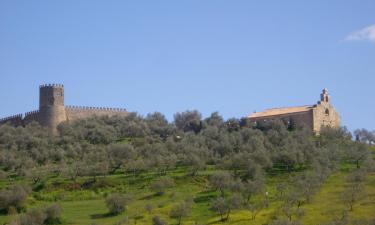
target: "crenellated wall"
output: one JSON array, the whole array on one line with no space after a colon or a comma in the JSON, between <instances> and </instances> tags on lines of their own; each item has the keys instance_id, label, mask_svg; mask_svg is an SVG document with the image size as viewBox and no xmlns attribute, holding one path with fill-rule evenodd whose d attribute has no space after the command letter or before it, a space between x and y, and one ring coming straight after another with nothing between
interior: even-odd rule
<instances>
[{"instance_id":1,"label":"crenellated wall","mask_svg":"<svg viewBox=\"0 0 375 225\"><path fill-rule=\"evenodd\" d=\"M39 122L39 110L35 110L35 111L26 112L25 115L25 117L23 119L23 124L26 125L32 122Z\"/></svg>"},{"instance_id":2,"label":"crenellated wall","mask_svg":"<svg viewBox=\"0 0 375 225\"><path fill-rule=\"evenodd\" d=\"M78 119L82 119L94 116L94 115L99 116L113 116L117 115L124 116L128 115L128 111L126 109L120 108L115 108L99 107L95 107L75 106L66 106L65 109L66 114L68 122L69 121L73 121Z\"/></svg>"},{"instance_id":3,"label":"crenellated wall","mask_svg":"<svg viewBox=\"0 0 375 225\"><path fill-rule=\"evenodd\" d=\"M127 109L119 108L95 107L74 106L65 106L65 115L66 121L71 121L88 118L94 116L94 115L99 116L114 116L116 115L121 116L125 116L129 114L126 110ZM34 121L40 123L41 120L44 120L40 117L44 115L42 115L39 110L33 110L35 111L26 112L24 116L22 114L18 114L0 119L0 125L2 124L9 123L14 126L24 126Z\"/></svg>"},{"instance_id":4,"label":"crenellated wall","mask_svg":"<svg viewBox=\"0 0 375 225\"><path fill-rule=\"evenodd\" d=\"M15 126L19 126L23 125L23 115L21 114L18 114L10 116L0 119L0 124L10 123L11 125Z\"/></svg>"}]
</instances>

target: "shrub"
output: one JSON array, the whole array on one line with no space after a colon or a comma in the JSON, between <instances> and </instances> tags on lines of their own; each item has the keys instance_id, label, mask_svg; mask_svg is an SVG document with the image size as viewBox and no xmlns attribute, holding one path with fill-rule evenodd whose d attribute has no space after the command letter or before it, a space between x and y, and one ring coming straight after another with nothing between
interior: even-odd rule
<instances>
[{"instance_id":1,"label":"shrub","mask_svg":"<svg viewBox=\"0 0 375 225\"><path fill-rule=\"evenodd\" d=\"M131 199L130 196L125 195L118 193L114 193L106 198L106 203L107 207L109 210L110 214L116 215L121 213L125 210L126 206L130 200Z\"/></svg>"}]
</instances>

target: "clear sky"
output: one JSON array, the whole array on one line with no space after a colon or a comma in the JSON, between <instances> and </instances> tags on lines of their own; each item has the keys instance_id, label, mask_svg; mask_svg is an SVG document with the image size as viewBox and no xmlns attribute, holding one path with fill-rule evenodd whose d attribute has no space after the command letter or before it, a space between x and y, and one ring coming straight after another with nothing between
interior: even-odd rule
<instances>
[{"instance_id":1,"label":"clear sky","mask_svg":"<svg viewBox=\"0 0 375 225\"><path fill-rule=\"evenodd\" d=\"M60 1L0 0L0 117L33 110L38 108L38 86L44 83L63 83L65 87L65 101L67 105L123 107L143 115L158 110L172 120L174 112L197 108L205 117L214 111L219 111L225 118L245 116L255 110L259 111L267 108L311 104L315 104L323 87L329 89L333 103L341 114L344 125L351 129L360 128L375 129L375 0L269 1L228 1L215 0L169 1L122 1L68 0Z\"/></svg>"}]
</instances>

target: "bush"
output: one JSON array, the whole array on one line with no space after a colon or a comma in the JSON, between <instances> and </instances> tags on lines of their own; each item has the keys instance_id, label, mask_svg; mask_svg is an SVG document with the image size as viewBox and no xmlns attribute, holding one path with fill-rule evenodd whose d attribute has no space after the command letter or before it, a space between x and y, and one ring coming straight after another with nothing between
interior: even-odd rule
<instances>
[{"instance_id":1,"label":"bush","mask_svg":"<svg viewBox=\"0 0 375 225\"><path fill-rule=\"evenodd\" d=\"M15 209L14 208L18 211L20 211L24 207L27 197L30 192L30 187L23 185L15 185L8 188L9 189L1 190L0 193L0 211L3 212L8 212L11 208Z\"/></svg>"},{"instance_id":2,"label":"bush","mask_svg":"<svg viewBox=\"0 0 375 225\"><path fill-rule=\"evenodd\" d=\"M106 198L106 203L107 207L109 210L110 214L116 215L121 213L125 210L126 206L130 200L131 199L130 196L125 195L118 193L114 193Z\"/></svg>"}]
</instances>

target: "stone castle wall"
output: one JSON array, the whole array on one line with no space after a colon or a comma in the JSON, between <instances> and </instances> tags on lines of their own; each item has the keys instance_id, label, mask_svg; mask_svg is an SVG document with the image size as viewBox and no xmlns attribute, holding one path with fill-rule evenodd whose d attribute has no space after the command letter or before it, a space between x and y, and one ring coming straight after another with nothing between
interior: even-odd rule
<instances>
[{"instance_id":1,"label":"stone castle wall","mask_svg":"<svg viewBox=\"0 0 375 225\"><path fill-rule=\"evenodd\" d=\"M115 108L95 107L73 106L66 106L64 111L66 115L63 115L64 120L60 122L69 121L71 122L80 119L84 119L95 116L126 116L130 113L124 109L120 108ZM18 114L1 119L0 120L0 125L7 123L11 124L13 126L24 126L29 124L32 122L38 122L43 121L50 120L49 115L46 120L42 117L45 117L45 114L41 114L39 110L34 110L36 111L31 111L24 114ZM56 127L47 126L48 128L55 129L58 125L57 123ZM51 115L56 115L55 113Z\"/></svg>"},{"instance_id":2,"label":"stone castle wall","mask_svg":"<svg viewBox=\"0 0 375 225\"><path fill-rule=\"evenodd\" d=\"M23 124L23 115L21 114L17 114L12 116L11 116L0 119L0 125L3 124L8 123L15 126L22 126Z\"/></svg>"},{"instance_id":3,"label":"stone castle wall","mask_svg":"<svg viewBox=\"0 0 375 225\"><path fill-rule=\"evenodd\" d=\"M66 106L65 111L66 111L67 121L73 121L79 119L83 119L94 116L94 115L99 116L113 116L117 115L124 116L128 115L128 113L125 109L117 108L94 107L92 107L72 106Z\"/></svg>"},{"instance_id":4,"label":"stone castle wall","mask_svg":"<svg viewBox=\"0 0 375 225\"><path fill-rule=\"evenodd\" d=\"M36 111L27 112L25 113L25 117L23 119L23 125L26 125L31 123L32 122L39 122L39 110L34 110Z\"/></svg>"}]
</instances>

